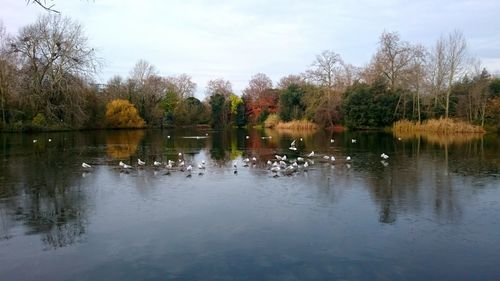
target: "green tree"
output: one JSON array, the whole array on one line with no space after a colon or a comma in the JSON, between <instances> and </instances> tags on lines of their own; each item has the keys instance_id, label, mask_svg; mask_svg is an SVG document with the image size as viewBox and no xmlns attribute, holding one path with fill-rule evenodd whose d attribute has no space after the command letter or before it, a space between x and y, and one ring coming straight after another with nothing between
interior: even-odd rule
<instances>
[{"instance_id":1,"label":"green tree","mask_svg":"<svg viewBox=\"0 0 500 281\"><path fill-rule=\"evenodd\" d=\"M223 94L215 94L211 95L209 99L209 103L211 107L211 125L213 128L220 129L226 126L227 124L227 111L226 100Z\"/></svg>"},{"instance_id":2,"label":"green tree","mask_svg":"<svg viewBox=\"0 0 500 281\"><path fill-rule=\"evenodd\" d=\"M353 85L346 90L342 110L343 112L345 125L350 128L364 128L381 127L389 125L394 121L394 117L393 113L398 101L398 95L389 90L384 82L377 82L372 86L363 83Z\"/></svg>"},{"instance_id":3,"label":"green tree","mask_svg":"<svg viewBox=\"0 0 500 281\"><path fill-rule=\"evenodd\" d=\"M174 114L177 106L179 102L178 96L173 92L171 91L167 91L165 95L160 102L161 106L165 113L165 122L169 125L170 125L174 123Z\"/></svg>"},{"instance_id":4,"label":"green tree","mask_svg":"<svg viewBox=\"0 0 500 281\"><path fill-rule=\"evenodd\" d=\"M305 106L303 102L304 91L298 85L292 84L288 88L281 93L280 98L280 106L279 115L282 120L287 122L293 120L300 119L304 116Z\"/></svg>"}]
</instances>

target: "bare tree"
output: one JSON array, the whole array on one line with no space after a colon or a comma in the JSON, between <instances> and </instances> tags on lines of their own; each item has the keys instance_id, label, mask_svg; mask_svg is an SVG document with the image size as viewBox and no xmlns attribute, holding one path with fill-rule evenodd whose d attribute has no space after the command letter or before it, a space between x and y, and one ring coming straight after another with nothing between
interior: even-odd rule
<instances>
[{"instance_id":1,"label":"bare tree","mask_svg":"<svg viewBox=\"0 0 500 281\"><path fill-rule=\"evenodd\" d=\"M137 61L132 70L130 73L130 78L140 84L142 84L150 77L158 74L158 72L154 66L145 60L141 59Z\"/></svg>"},{"instance_id":2,"label":"bare tree","mask_svg":"<svg viewBox=\"0 0 500 281\"><path fill-rule=\"evenodd\" d=\"M185 74L181 74L177 76L167 77L166 82L167 91L174 93L180 99L185 99L193 96L196 90L197 86L195 82L193 82L191 76Z\"/></svg>"},{"instance_id":3,"label":"bare tree","mask_svg":"<svg viewBox=\"0 0 500 281\"><path fill-rule=\"evenodd\" d=\"M446 87L446 79L448 75L448 69L446 59L445 41L442 35L438 40L433 48L430 53L429 60L427 66L428 79L428 83L430 87L430 92L433 97L434 103L434 108L437 108L440 104L440 99L441 95L445 93Z\"/></svg>"},{"instance_id":4,"label":"bare tree","mask_svg":"<svg viewBox=\"0 0 500 281\"><path fill-rule=\"evenodd\" d=\"M390 89L394 91L397 87L401 86L400 83L405 72L412 61L414 53L413 48L409 43L400 39L399 34L395 32L389 33L383 32L379 40L380 47L374 57L374 63L377 70L388 80Z\"/></svg>"},{"instance_id":5,"label":"bare tree","mask_svg":"<svg viewBox=\"0 0 500 281\"><path fill-rule=\"evenodd\" d=\"M412 104L413 102L412 111L412 115L414 119L415 115L420 123L421 120L421 94L425 77L425 66L427 55L427 51L424 46L420 45L416 45L413 49L414 53L412 57L413 59L410 66L410 72L408 84L412 86Z\"/></svg>"},{"instance_id":6,"label":"bare tree","mask_svg":"<svg viewBox=\"0 0 500 281\"><path fill-rule=\"evenodd\" d=\"M21 29L18 36L10 44L11 52L17 54L25 76L27 88L26 99L33 112L44 112L46 116L55 120L80 121L86 117L83 111L84 97L79 93L85 86L85 81L91 79L99 67L99 62L95 54L95 50L87 45L87 40L80 25L67 18L54 14L48 14L38 18L36 22Z\"/></svg>"},{"instance_id":7,"label":"bare tree","mask_svg":"<svg viewBox=\"0 0 500 281\"><path fill-rule=\"evenodd\" d=\"M243 95L250 97L258 97L267 90L272 89L272 81L266 74L262 73L257 73L250 79L249 84L243 91Z\"/></svg>"},{"instance_id":8,"label":"bare tree","mask_svg":"<svg viewBox=\"0 0 500 281\"><path fill-rule=\"evenodd\" d=\"M323 94L323 98L321 110L326 116L321 117L321 119L328 120L329 125L333 128L333 121L335 113L340 106L341 99L340 95L340 91L336 91L335 86L338 86L339 78L343 69L343 62L339 54L329 50L325 50L321 54L316 56L316 58L312 64L310 69L305 72L309 80L310 79L322 89Z\"/></svg>"},{"instance_id":9,"label":"bare tree","mask_svg":"<svg viewBox=\"0 0 500 281\"><path fill-rule=\"evenodd\" d=\"M232 86L230 81L227 81L221 78L220 78L208 81L206 88L206 92L207 96L211 96L217 94L221 94L226 98L230 97L228 96L233 93Z\"/></svg>"},{"instance_id":10,"label":"bare tree","mask_svg":"<svg viewBox=\"0 0 500 281\"><path fill-rule=\"evenodd\" d=\"M15 65L10 54L8 44L9 36L6 32L5 28L2 21L0 19L0 106L1 111L2 125L5 126L7 121L6 111L7 103L9 98L12 94L14 84L16 80L16 72Z\"/></svg>"},{"instance_id":11,"label":"bare tree","mask_svg":"<svg viewBox=\"0 0 500 281\"><path fill-rule=\"evenodd\" d=\"M447 38L443 40L445 45L445 58L448 75L447 78L447 84L448 88L446 92L445 103L445 117L448 118L449 114L449 102L452 89L452 85L456 80L465 70L468 59L467 54L467 44L462 32L455 30L453 33L449 34Z\"/></svg>"},{"instance_id":12,"label":"bare tree","mask_svg":"<svg viewBox=\"0 0 500 281\"><path fill-rule=\"evenodd\" d=\"M317 55L309 70L307 70L307 77L319 85L328 89L333 90L337 75L341 72L343 62L340 55L330 50L325 50L319 55Z\"/></svg>"},{"instance_id":13,"label":"bare tree","mask_svg":"<svg viewBox=\"0 0 500 281\"><path fill-rule=\"evenodd\" d=\"M25 1L29 4L30 3L39 5L39 6L48 11L51 12L59 13L60 12L52 8L56 5L54 4L48 4L46 0L27 0ZM50 2L52 2L51 0Z\"/></svg>"},{"instance_id":14,"label":"bare tree","mask_svg":"<svg viewBox=\"0 0 500 281\"><path fill-rule=\"evenodd\" d=\"M156 125L161 123L163 112L159 103L165 93L167 88L165 79L159 76L155 66L146 61L141 59L135 65L130 73L129 84L131 88L131 97L132 101L137 107L141 116L149 125Z\"/></svg>"},{"instance_id":15,"label":"bare tree","mask_svg":"<svg viewBox=\"0 0 500 281\"><path fill-rule=\"evenodd\" d=\"M305 79L304 75L301 75L291 74L281 78L278 83L277 86L278 89L285 89L289 87L291 85L301 85L305 83Z\"/></svg>"}]
</instances>

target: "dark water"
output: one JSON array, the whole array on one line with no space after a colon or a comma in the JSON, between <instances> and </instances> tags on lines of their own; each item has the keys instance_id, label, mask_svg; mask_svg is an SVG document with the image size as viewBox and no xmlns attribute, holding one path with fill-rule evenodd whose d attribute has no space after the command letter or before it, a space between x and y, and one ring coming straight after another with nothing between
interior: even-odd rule
<instances>
[{"instance_id":1,"label":"dark water","mask_svg":"<svg viewBox=\"0 0 500 281\"><path fill-rule=\"evenodd\" d=\"M330 142L332 135L321 132L311 135L255 131L129 131L54 133L35 135L0 134L0 280L500 280L500 142L495 134L478 138L398 138L389 134L352 132L334 134L335 143ZM309 154L313 149L316 155L307 171L300 167L294 172L273 174L265 162L278 153L292 159ZM175 167L170 171L152 166L153 161L177 160L179 151L183 153L185 162L194 166L191 176ZM126 173L118 167L119 160L134 166ZM258 161L244 168L242 159L256 157ZM146 160L146 167L137 169L137 157ZM323 155L335 155L335 164L323 159ZM82 161L93 165L89 172L81 167ZM206 160L206 170L195 168L202 160ZM288 150L294 138L298 151ZM382 163L380 153L388 153L389 159ZM238 160L236 175L233 160Z\"/></svg>"}]
</instances>

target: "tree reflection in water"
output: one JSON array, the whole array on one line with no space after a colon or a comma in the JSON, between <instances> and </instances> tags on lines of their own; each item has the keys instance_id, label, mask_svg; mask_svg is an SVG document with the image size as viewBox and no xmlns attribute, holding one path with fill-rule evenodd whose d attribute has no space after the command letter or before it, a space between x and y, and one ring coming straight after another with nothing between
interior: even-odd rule
<instances>
[{"instance_id":1,"label":"tree reflection in water","mask_svg":"<svg viewBox=\"0 0 500 281\"><path fill-rule=\"evenodd\" d=\"M59 134L48 142L45 136L39 135L46 140L37 142L37 146L31 146L29 141L25 135L14 135L4 136L8 141L19 145L2 150L2 156L7 159L12 158L16 161L3 164L1 168L1 177L7 180L2 182L1 193L5 193L4 188L11 191L0 203L0 217L3 238L10 238L11 229L20 221L25 226L25 235L40 235L42 241L46 248L58 248L70 245L82 239L86 230L87 194L77 186L82 177L79 168L74 162L75 155L87 143L89 139L82 140L79 134Z\"/></svg>"},{"instance_id":2,"label":"tree reflection in water","mask_svg":"<svg viewBox=\"0 0 500 281\"><path fill-rule=\"evenodd\" d=\"M438 141L420 136L398 140L389 134L383 133L344 132L331 134L320 130L312 134L299 134L281 133L271 130L243 130L209 131L188 130L154 131L127 131L50 134L52 142L47 141L48 135L2 135L0 171L0 239L9 239L13 237L13 229L21 222L26 235L39 235L46 248L60 248L85 239L88 223L88 209L92 204L93 192L82 188L81 165L82 159L89 159L93 163L116 167L117 159L128 159L132 164L137 158L146 159L148 164L155 160L177 160L177 152L183 152L189 162L193 162L199 153L206 153L217 167L229 166L232 159L257 157L258 161L255 169L247 168L252 176L260 177L267 172L265 162L278 154L287 154L292 158L306 154L313 150L317 152L316 162L309 171L295 174L293 183L307 188L320 206L332 206L357 181L362 182L361 187L367 191L378 211L375 215L381 224L396 224L400 215L411 214L425 215L442 222L457 222L462 219L464 207L464 193L472 194L477 190L475 182L486 176L499 175L500 144L498 138L486 136L479 138L460 138L460 142L442 140ZM337 165L320 161L321 155L335 155L339 160ZM353 156L352 168L348 168L341 160L347 155ZM386 166L380 163L381 152L391 155ZM295 139L299 151L289 151L289 145ZM455 186L471 186L457 191ZM40 140L34 146L32 139L36 137ZM202 138L183 138L186 136L202 136ZM356 144L351 143L352 138L359 139ZM463 182L457 183L457 174Z\"/></svg>"}]
</instances>

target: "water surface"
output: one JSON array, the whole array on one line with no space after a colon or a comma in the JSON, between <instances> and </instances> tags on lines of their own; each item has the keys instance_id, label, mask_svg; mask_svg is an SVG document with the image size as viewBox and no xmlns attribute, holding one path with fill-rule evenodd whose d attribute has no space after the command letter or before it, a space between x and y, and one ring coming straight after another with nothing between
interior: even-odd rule
<instances>
[{"instance_id":1,"label":"water surface","mask_svg":"<svg viewBox=\"0 0 500 281\"><path fill-rule=\"evenodd\" d=\"M178 130L174 131L113 131L0 135L0 280L500 280L500 202L500 143L496 135L463 139L401 138L385 133L364 132L326 133L321 131L313 134L250 130L212 131ZM307 169L300 166L291 173L272 173L266 161L275 159L276 154L292 159L305 156L315 151ZM155 161L176 161L172 169L152 167ZM190 174L179 167L178 152L186 164L194 167ZM131 165L132 169L125 171L118 166L119 160ZM137 158L147 161L145 167L138 167ZM81 168L82 161L91 164L91 170ZM296 141L297 151L289 150L292 140ZM380 153L389 154L389 159L382 161ZM196 168L202 161L206 162L204 170ZM335 162L322 158L335 155ZM250 158L249 166L243 166L245 158Z\"/></svg>"}]
</instances>

